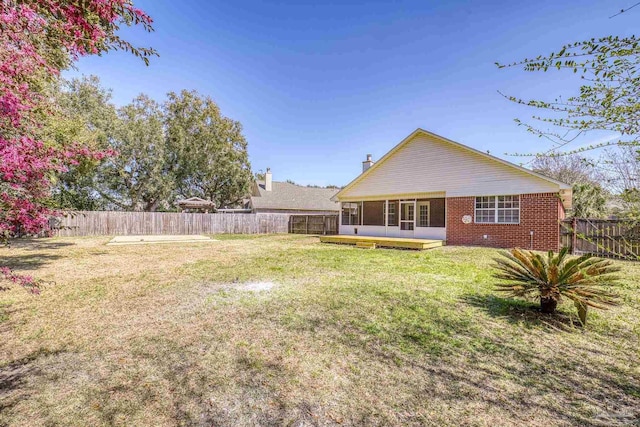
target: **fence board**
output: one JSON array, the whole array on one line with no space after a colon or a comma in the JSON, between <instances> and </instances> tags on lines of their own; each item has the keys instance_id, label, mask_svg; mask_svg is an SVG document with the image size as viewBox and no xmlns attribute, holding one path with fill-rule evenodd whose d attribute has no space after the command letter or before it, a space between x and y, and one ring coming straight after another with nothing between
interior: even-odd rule
<instances>
[{"instance_id":1,"label":"fence board","mask_svg":"<svg viewBox=\"0 0 640 427\"><path fill-rule=\"evenodd\" d=\"M258 234L287 233L289 226L289 214L260 213L256 214L211 214L189 213L147 212L93 211L80 211L64 217L51 219L53 227L57 236L100 236L123 235L166 235L217 234L221 233L238 234Z\"/></svg>"},{"instance_id":2,"label":"fence board","mask_svg":"<svg viewBox=\"0 0 640 427\"><path fill-rule=\"evenodd\" d=\"M582 254L589 253L603 257L636 260L640 260L640 223L634 221L575 218L561 223L560 237L562 246L569 247L574 254Z\"/></svg>"}]
</instances>

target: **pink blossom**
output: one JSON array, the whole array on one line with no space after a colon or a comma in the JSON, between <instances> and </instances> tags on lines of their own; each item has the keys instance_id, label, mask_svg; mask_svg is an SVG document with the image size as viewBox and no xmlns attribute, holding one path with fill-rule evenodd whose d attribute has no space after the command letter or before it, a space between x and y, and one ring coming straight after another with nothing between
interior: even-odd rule
<instances>
[{"instance_id":1,"label":"pink blossom","mask_svg":"<svg viewBox=\"0 0 640 427\"><path fill-rule=\"evenodd\" d=\"M35 107L43 105L46 101L38 89L38 79L45 75L55 79L60 73L59 64L52 61L42 41L48 34L56 34L59 45L73 61L84 55L99 53L99 49L112 47L107 23L116 24L132 19L134 23L149 27L152 21L145 13L135 8L129 0L86 0L81 8L65 0L24 0L19 2L5 1L0 3L0 240L20 233L35 234L49 231L49 217L58 213L47 207L46 203L51 191L51 175L66 171L70 165L75 165L84 159L99 160L116 154L112 151L94 152L86 147L76 146L61 148L46 146L43 142L34 139L33 132L39 125ZM16 275L3 266L0 270L0 277L30 289L35 293L39 292L38 282L33 277Z\"/></svg>"}]
</instances>

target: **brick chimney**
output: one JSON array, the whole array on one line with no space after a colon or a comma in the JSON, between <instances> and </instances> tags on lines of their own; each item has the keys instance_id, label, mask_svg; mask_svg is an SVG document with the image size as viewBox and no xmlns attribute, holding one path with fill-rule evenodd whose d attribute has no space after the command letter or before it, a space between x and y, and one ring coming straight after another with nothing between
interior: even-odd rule
<instances>
[{"instance_id":1,"label":"brick chimney","mask_svg":"<svg viewBox=\"0 0 640 427\"><path fill-rule=\"evenodd\" d=\"M362 164L362 171L363 173L369 169L375 163L372 159L372 155L371 154L367 154L366 159L366 161L363 161Z\"/></svg>"},{"instance_id":2,"label":"brick chimney","mask_svg":"<svg viewBox=\"0 0 640 427\"><path fill-rule=\"evenodd\" d=\"M268 167L267 167L265 175L265 190L268 191L272 191L272 176L271 169Z\"/></svg>"}]
</instances>

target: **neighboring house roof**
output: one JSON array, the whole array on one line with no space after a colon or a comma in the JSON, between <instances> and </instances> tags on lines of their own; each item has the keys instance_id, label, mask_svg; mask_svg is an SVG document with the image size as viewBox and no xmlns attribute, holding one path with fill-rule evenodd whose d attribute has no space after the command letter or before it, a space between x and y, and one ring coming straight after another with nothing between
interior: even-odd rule
<instances>
[{"instance_id":1,"label":"neighboring house roof","mask_svg":"<svg viewBox=\"0 0 640 427\"><path fill-rule=\"evenodd\" d=\"M571 204L571 186L543 175L435 134L418 128L386 154L372 166L337 193L334 199L344 201L390 195L427 196L431 193L434 197L439 193L446 192L447 197L482 195L517 194L544 192L559 192L567 209Z\"/></svg>"},{"instance_id":2,"label":"neighboring house roof","mask_svg":"<svg viewBox=\"0 0 640 427\"><path fill-rule=\"evenodd\" d=\"M266 191L264 183L254 183L251 200L251 205L253 209L303 210L318 211L339 211L339 203L331 200L334 195L338 192L339 189L306 187L284 182L272 181L272 191Z\"/></svg>"}]
</instances>

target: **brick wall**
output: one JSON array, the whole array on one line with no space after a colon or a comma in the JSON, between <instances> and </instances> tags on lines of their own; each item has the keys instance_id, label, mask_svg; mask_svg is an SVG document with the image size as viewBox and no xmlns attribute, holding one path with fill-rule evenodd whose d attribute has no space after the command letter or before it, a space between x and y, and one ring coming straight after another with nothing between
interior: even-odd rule
<instances>
[{"instance_id":1,"label":"brick wall","mask_svg":"<svg viewBox=\"0 0 640 427\"><path fill-rule=\"evenodd\" d=\"M508 248L517 247L538 250L559 250L559 220L564 218L564 210L557 193L541 193L539 194L524 194L520 196L520 224L478 224L474 223L475 197L455 197L447 198L447 244L454 245L475 245ZM461 219L465 215L470 215L474 220L469 224L464 224ZM534 231L532 247L530 231Z\"/></svg>"}]
</instances>

